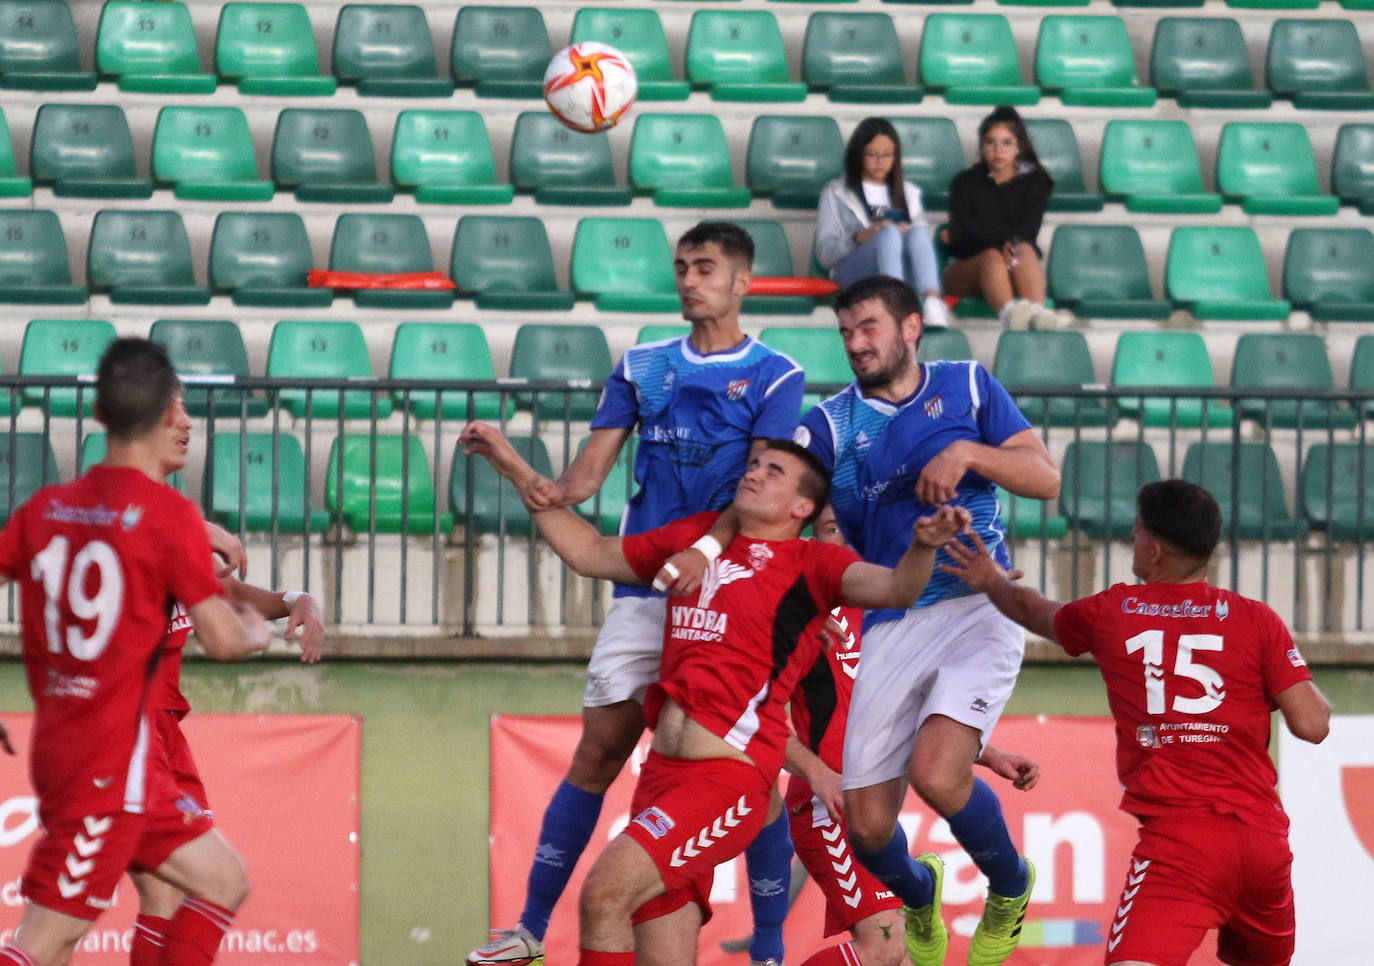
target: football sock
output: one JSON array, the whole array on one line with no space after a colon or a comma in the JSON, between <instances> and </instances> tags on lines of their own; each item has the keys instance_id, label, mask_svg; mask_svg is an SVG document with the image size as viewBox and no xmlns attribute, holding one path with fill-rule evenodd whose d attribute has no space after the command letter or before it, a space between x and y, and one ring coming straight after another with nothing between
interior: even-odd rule
<instances>
[{"instance_id":1,"label":"football sock","mask_svg":"<svg viewBox=\"0 0 1374 966\"><path fill-rule=\"evenodd\" d=\"M753 936L750 946L750 960L761 962L771 958L782 963L784 951L782 929L788 910L791 859L793 852L788 816L785 809L775 820L760 831L745 853L753 921Z\"/></svg>"},{"instance_id":2,"label":"football sock","mask_svg":"<svg viewBox=\"0 0 1374 966\"><path fill-rule=\"evenodd\" d=\"M4 966L38 966L37 961L30 956L27 952L12 944L0 948L0 963Z\"/></svg>"},{"instance_id":3,"label":"football sock","mask_svg":"<svg viewBox=\"0 0 1374 966\"><path fill-rule=\"evenodd\" d=\"M588 844L599 816L604 796L590 793L565 781L558 787L544 815L535 858L528 878L526 903L519 922L539 940L543 940L554 907L564 891L578 860Z\"/></svg>"},{"instance_id":4,"label":"football sock","mask_svg":"<svg viewBox=\"0 0 1374 966\"><path fill-rule=\"evenodd\" d=\"M140 913L136 916L130 954L130 966L159 966L165 942L165 936L172 920Z\"/></svg>"},{"instance_id":5,"label":"football sock","mask_svg":"<svg viewBox=\"0 0 1374 966\"><path fill-rule=\"evenodd\" d=\"M188 897L170 922L166 930L161 966L208 966L213 962L224 934L232 923L235 915L234 911L207 901Z\"/></svg>"},{"instance_id":6,"label":"football sock","mask_svg":"<svg viewBox=\"0 0 1374 966\"><path fill-rule=\"evenodd\" d=\"M822 949L803 962L801 966L862 966L860 958L853 948L851 943L843 943Z\"/></svg>"},{"instance_id":7,"label":"football sock","mask_svg":"<svg viewBox=\"0 0 1374 966\"><path fill-rule=\"evenodd\" d=\"M932 904L934 897L934 877L930 870L916 861L910 854L907 840L901 825L897 824L888 844L876 852L864 852L851 840L851 846L860 862L903 901L904 905L914 909Z\"/></svg>"},{"instance_id":8,"label":"football sock","mask_svg":"<svg viewBox=\"0 0 1374 966\"><path fill-rule=\"evenodd\" d=\"M1011 840L997 796L982 779L975 778L973 791L967 804L954 815L947 818L950 830L981 872L988 878L991 891L1005 897L1020 896L1028 884L1028 873Z\"/></svg>"},{"instance_id":9,"label":"football sock","mask_svg":"<svg viewBox=\"0 0 1374 966\"><path fill-rule=\"evenodd\" d=\"M578 966L634 966L635 960L635 955L634 951L622 952L610 952L581 949L579 953Z\"/></svg>"}]
</instances>

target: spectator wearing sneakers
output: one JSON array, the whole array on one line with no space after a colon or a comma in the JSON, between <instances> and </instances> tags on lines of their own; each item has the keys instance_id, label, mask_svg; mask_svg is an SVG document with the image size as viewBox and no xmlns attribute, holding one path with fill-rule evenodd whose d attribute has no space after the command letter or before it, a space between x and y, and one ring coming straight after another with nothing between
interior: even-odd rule
<instances>
[{"instance_id":1,"label":"spectator wearing sneakers","mask_svg":"<svg viewBox=\"0 0 1374 966\"><path fill-rule=\"evenodd\" d=\"M902 178L901 140L892 124L883 118L869 117L860 122L849 139L845 155L844 175L831 181L824 190L819 205L816 255L841 290L870 275L887 275L904 280L921 294L926 327L947 327L952 319L942 297L940 277L932 235L922 207L920 188Z\"/></svg>"},{"instance_id":2,"label":"spectator wearing sneakers","mask_svg":"<svg viewBox=\"0 0 1374 966\"><path fill-rule=\"evenodd\" d=\"M979 126L979 160L951 181L948 226L941 235L953 257L942 278L947 293L960 296L983 296L996 311L1003 324L1012 329L1049 329L1058 326L1057 314L1045 306L1046 280L1036 239L1053 187L1053 180L1038 160L1023 120L1014 107L998 106Z\"/></svg>"}]
</instances>

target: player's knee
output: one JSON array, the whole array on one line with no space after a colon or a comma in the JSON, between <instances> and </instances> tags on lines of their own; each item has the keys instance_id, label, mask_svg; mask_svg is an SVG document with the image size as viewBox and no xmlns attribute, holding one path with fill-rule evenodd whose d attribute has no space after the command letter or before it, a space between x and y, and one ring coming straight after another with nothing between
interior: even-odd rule
<instances>
[{"instance_id":1,"label":"player's knee","mask_svg":"<svg viewBox=\"0 0 1374 966\"><path fill-rule=\"evenodd\" d=\"M584 734L575 751L567 776L570 783L592 794L603 794L618 775L633 749L637 736L632 741L624 742L607 740L607 736L596 736Z\"/></svg>"},{"instance_id":2,"label":"player's knee","mask_svg":"<svg viewBox=\"0 0 1374 966\"><path fill-rule=\"evenodd\" d=\"M891 840L893 833L893 826L874 815L858 815L846 813L847 828L846 834L852 846L860 853L872 853L880 851Z\"/></svg>"},{"instance_id":3,"label":"player's knee","mask_svg":"<svg viewBox=\"0 0 1374 966\"><path fill-rule=\"evenodd\" d=\"M967 802L972 786L972 774L967 768L950 768L947 762L935 761L922 768L919 761L910 774L911 786L922 801L945 817L954 814Z\"/></svg>"},{"instance_id":4,"label":"player's knee","mask_svg":"<svg viewBox=\"0 0 1374 966\"><path fill-rule=\"evenodd\" d=\"M579 896L579 914L583 922L599 922L624 913L622 891L614 877L600 872L595 866L585 881Z\"/></svg>"}]
</instances>

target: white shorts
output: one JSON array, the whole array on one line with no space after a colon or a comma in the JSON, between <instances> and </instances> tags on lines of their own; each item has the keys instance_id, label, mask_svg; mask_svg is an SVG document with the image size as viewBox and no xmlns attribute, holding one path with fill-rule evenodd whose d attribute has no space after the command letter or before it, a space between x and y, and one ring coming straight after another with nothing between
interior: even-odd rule
<instances>
[{"instance_id":1,"label":"white shorts","mask_svg":"<svg viewBox=\"0 0 1374 966\"><path fill-rule=\"evenodd\" d=\"M1024 631L1002 613L981 593L953 599L910 611L899 620L881 623L864 634L860 661L849 711L844 745L843 788L863 788L906 775L918 730L929 715L940 714L980 731L985 746L1012 692L1024 650Z\"/></svg>"},{"instance_id":2,"label":"white shorts","mask_svg":"<svg viewBox=\"0 0 1374 966\"><path fill-rule=\"evenodd\" d=\"M589 660L583 707L601 707L632 699L642 704L647 687L658 680L664 640L667 598L662 596L615 598L606 616Z\"/></svg>"}]
</instances>

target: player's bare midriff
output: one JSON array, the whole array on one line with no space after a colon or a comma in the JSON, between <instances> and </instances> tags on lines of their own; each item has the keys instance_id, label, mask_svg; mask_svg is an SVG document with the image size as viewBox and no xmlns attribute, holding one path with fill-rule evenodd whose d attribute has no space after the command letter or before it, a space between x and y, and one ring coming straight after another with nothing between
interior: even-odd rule
<instances>
[{"instance_id":1,"label":"player's bare midriff","mask_svg":"<svg viewBox=\"0 0 1374 966\"><path fill-rule=\"evenodd\" d=\"M666 699L660 712L651 747L660 754L674 758L695 760L729 758L754 764L750 758L704 727L690 718L682 708L670 699Z\"/></svg>"}]
</instances>

